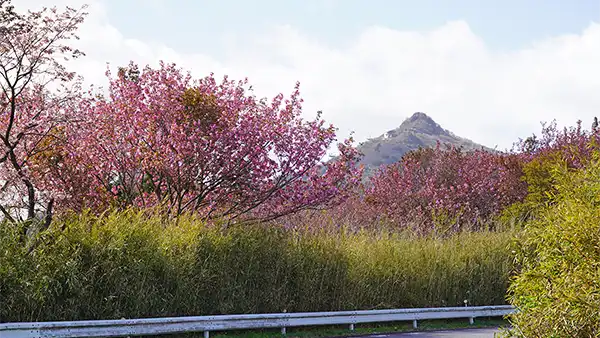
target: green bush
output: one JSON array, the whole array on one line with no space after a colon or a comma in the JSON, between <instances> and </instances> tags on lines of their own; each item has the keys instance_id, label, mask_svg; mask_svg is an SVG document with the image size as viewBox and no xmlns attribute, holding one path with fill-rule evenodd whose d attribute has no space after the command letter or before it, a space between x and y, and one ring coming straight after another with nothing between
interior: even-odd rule
<instances>
[{"instance_id":1,"label":"green bush","mask_svg":"<svg viewBox=\"0 0 600 338\"><path fill-rule=\"evenodd\" d=\"M224 228L206 225L189 217L181 217L175 224L129 211L112 213L104 216L76 215L57 221L39 238L38 245L29 255L10 226L0 226L0 322L126 318L237 313L257 313L413 307L461 306L466 298L471 305L504 304L509 274L512 268L510 253L511 233L461 233L445 239L419 238L401 234L366 232L286 230L282 228L254 226Z\"/></svg>"},{"instance_id":2,"label":"green bush","mask_svg":"<svg viewBox=\"0 0 600 338\"><path fill-rule=\"evenodd\" d=\"M510 300L519 310L518 314L511 317L515 332L527 337L591 337L600 335L600 253L600 163L596 154L591 165L577 171L567 170L565 165L556 165L551 172L555 193L549 196L549 201L537 217L526 224L525 230L516 242L517 262L520 271L510 286Z\"/></svg>"},{"instance_id":3,"label":"green bush","mask_svg":"<svg viewBox=\"0 0 600 338\"><path fill-rule=\"evenodd\" d=\"M552 173L555 167L568 166L568 162L565 158L565 154L558 150L555 150L537 155L523 165L523 174L522 179L527 185L527 194L523 201L517 202L504 209L500 215L498 223L506 225L512 223L520 227L533 218L549 204L553 203L552 197L556 192L556 178Z\"/></svg>"}]
</instances>

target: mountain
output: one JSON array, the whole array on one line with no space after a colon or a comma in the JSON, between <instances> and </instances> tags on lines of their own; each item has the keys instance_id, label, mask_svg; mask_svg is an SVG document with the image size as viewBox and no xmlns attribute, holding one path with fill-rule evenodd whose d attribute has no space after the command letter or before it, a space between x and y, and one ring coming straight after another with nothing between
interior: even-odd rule
<instances>
[{"instance_id":1,"label":"mountain","mask_svg":"<svg viewBox=\"0 0 600 338\"><path fill-rule=\"evenodd\" d=\"M435 147L438 140L443 144L449 144L461 147L465 150L483 149L492 150L470 140L456 136L448 130L444 129L431 118L424 113L418 112L407 119L397 128L389 131L379 137L373 138L359 144L358 148L364 155L361 163L365 165L365 173L367 176L380 166L393 163L399 161L404 154L412 150L416 150L420 147Z\"/></svg>"}]
</instances>

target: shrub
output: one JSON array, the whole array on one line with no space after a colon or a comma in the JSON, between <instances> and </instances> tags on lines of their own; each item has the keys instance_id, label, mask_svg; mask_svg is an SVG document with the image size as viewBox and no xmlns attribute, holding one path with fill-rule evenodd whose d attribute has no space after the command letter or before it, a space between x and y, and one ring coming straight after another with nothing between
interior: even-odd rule
<instances>
[{"instance_id":1,"label":"shrub","mask_svg":"<svg viewBox=\"0 0 600 338\"><path fill-rule=\"evenodd\" d=\"M416 238L407 234L367 231L356 233L340 230L304 230L267 226L235 226L223 229L219 226L208 226L188 216L182 216L175 222L128 211L96 216L85 214L55 221L49 230L41 234L37 245L30 253L18 243L12 227L0 227L0 321L72 320L220 314L342 310L408 307L461 306L465 298L473 305L504 303L509 273L512 268L509 251L511 233L463 233L444 239Z\"/></svg>"},{"instance_id":2,"label":"shrub","mask_svg":"<svg viewBox=\"0 0 600 338\"><path fill-rule=\"evenodd\" d=\"M523 162L522 169L523 174L522 181L527 185L527 193L524 199L515 203L502 211L501 223L515 222L522 224L533 217L548 204L553 202L552 197L556 192L556 177L551 173L558 165L571 169L581 169L588 165L594 152L598 150L600 138L600 131L597 127L597 118L594 123L590 131L582 129L581 121L577 122L576 126L559 130L555 121L549 124L543 124L540 138L534 135L516 143L514 151L518 153Z\"/></svg>"},{"instance_id":3,"label":"shrub","mask_svg":"<svg viewBox=\"0 0 600 338\"><path fill-rule=\"evenodd\" d=\"M520 311L510 318L516 332L527 337L588 337L600 335L600 277L599 273L600 259L600 224L598 220L600 216L600 167L599 156L594 154L590 166L574 171L565 164L554 166L550 172L554 192L548 196L549 202L541 210L538 216L527 223L523 234L515 244L518 266L520 271L510 286L510 300Z\"/></svg>"}]
</instances>

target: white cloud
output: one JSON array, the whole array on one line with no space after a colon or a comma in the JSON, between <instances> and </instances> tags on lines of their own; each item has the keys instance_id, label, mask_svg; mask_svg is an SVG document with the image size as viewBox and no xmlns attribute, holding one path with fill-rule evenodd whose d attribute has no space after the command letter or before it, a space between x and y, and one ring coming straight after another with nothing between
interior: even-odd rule
<instances>
[{"instance_id":1,"label":"white cloud","mask_svg":"<svg viewBox=\"0 0 600 338\"><path fill-rule=\"evenodd\" d=\"M510 147L517 137L539 132L539 122L555 119L562 125L573 125L578 118L588 125L600 106L600 24L592 23L581 34L558 36L535 42L527 48L509 52L494 52L462 21L449 22L435 30L424 32L403 32L377 26L370 27L354 38L352 43L342 47L332 47L289 26L278 26L267 32L229 36L226 42L226 57L217 60L205 52L216 46L199 46L196 54L182 53L169 48L169 41L140 41L123 35L111 24L101 0L95 0L89 9L90 15L82 28L80 45L88 55L74 66L89 82L103 83L106 61L119 66L133 59L140 64L156 64L159 59L174 62L201 77L213 70L218 76L226 73L235 78L249 77L258 94L272 96L278 92L290 93L296 80L301 81L307 116L313 117L316 110L322 109L327 120L340 128L340 136L345 137L353 129L359 141L376 136L396 127L407 117L416 111L426 112L444 127L459 135L489 146ZM20 6L35 7L40 1L20 0ZM66 3L75 6L79 1L62 0L54 3L60 6Z\"/></svg>"}]
</instances>

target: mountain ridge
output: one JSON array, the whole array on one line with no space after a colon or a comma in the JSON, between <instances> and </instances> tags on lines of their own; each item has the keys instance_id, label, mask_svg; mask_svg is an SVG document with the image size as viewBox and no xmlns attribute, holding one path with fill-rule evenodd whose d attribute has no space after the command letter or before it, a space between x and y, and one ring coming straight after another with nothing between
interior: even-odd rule
<instances>
[{"instance_id":1,"label":"mountain ridge","mask_svg":"<svg viewBox=\"0 0 600 338\"><path fill-rule=\"evenodd\" d=\"M375 170L383 165L388 165L396 162L400 160L404 154L422 147L435 147L438 141L443 144L449 144L461 148L467 151L477 149L494 150L465 138L459 137L448 130L443 128L429 116L422 112L416 112L402 122L400 126L384 133L379 136L360 143L357 148L364 155L360 162L365 166L366 175L370 175Z\"/></svg>"}]
</instances>

